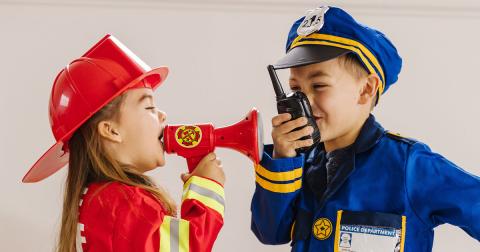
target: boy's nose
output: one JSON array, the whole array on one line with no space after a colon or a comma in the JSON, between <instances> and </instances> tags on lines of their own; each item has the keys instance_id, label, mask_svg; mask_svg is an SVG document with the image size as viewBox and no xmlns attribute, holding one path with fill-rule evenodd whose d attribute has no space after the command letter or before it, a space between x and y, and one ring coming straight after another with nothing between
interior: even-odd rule
<instances>
[{"instance_id":1,"label":"boy's nose","mask_svg":"<svg viewBox=\"0 0 480 252\"><path fill-rule=\"evenodd\" d=\"M314 94L311 92L305 93L306 97L307 96L309 103L312 108L314 107Z\"/></svg>"},{"instance_id":2,"label":"boy's nose","mask_svg":"<svg viewBox=\"0 0 480 252\"><path fill-rule=\"evenodd\" d=\"M316 103L315 102L315 97L314 93L310 92L311 93L306 93L306 95L308 99L310 105L313 113L316 114L317 114L317 113L319 109Z\"/></svg>"}]
</instances>

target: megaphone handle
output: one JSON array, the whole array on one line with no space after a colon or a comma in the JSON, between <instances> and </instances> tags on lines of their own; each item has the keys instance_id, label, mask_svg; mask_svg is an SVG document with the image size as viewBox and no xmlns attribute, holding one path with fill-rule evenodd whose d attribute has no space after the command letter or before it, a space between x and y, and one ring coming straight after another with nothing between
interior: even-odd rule
<instances>
[{"instance_id":1,"label":"megaphone handle","mask_svg":"<svg viewBox=\"0 0 480 252\"><path fill-rule=\"evenodd\" d=\"M193 172L193 170L197 167L198 163L202 160L203 156L195 156L187 158L187 164L189 172L189 173Z\"/></svg>"}]
</instances>

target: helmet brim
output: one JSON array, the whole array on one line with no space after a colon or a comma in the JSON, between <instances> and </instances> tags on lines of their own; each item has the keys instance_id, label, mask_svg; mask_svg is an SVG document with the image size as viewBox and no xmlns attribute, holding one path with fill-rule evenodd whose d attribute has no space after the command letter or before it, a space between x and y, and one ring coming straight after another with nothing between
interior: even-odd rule
<instances>
[{"instance_id":1,"label":"helmet brim","mask_svg":"<svg viewBox=\"0 0 480 252\"><path fill-rule=\"evenodd\" d=\"M65 150L64 146L76 130L92 116L107 104L117 97L124 93L127 90L136 87L138 83L148 78L149 79L148 84L154 90L160 86L168 76L169 71L168 67L158 67L147 72L141 75L123 87L115 94L107 100L90 116L86 118L68 132L65 136L60 139L43 154L29 170L23 178L21 182L28 183L32 183L40 181L48 177L68 164L69 160L69 153Z\"/></svg>"}]
</instances>

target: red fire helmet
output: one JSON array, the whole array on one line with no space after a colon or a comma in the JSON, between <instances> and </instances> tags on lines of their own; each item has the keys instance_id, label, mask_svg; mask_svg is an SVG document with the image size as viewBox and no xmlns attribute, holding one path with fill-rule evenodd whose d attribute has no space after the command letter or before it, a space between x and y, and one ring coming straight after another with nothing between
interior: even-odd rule
<instances>
[{"instance_id":1,"label":"red fire helmet","mask_svg":"<svg viewBox=\"0 0 480 252\"><path fill-rule=\"evenodd\" d=\"M22 182L37 182L51 175L66 165L69 159L68 142L75 131L105 105L129 89L144 87L155 89L164 81L168 74L168 67L161 67L152 69L117 39L111 35L107 35L79 58L74 60L57 75L52 88L49 104L49 117L52 130L56 143L34 164L23 178Z\"/></svg>"}]
</instances>

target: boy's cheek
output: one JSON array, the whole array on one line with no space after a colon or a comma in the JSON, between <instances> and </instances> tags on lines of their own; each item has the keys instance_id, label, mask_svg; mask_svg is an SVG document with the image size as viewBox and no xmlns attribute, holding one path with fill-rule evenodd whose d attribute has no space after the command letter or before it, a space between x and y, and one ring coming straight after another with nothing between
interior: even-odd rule
<instances>
[{"instance_id":1,"label":"boy's cheek","mask_svg":"<svg viewBox=\"0 0 480 252\"><path fill-rule=\"evenodd\" d=\"M325 122L325 121L321 120L323 121L317 121L317 125L321 134L321 141L323 141L328 138L330 134L329 129Z\"/></svg>"},{"instance_id":2,"label":"boy's cheek","mask_svg":"<svg viewBox=\"0 0 480 252\"><path fill-rule=\"evenodd\" d=\"M315 92L313 96L313 103L318 107L323 110L324 110L332 106L335 102L336 98L334 93L333 92L325 91L317 91L319 92Z\"/></svg>"}]
</instances>

